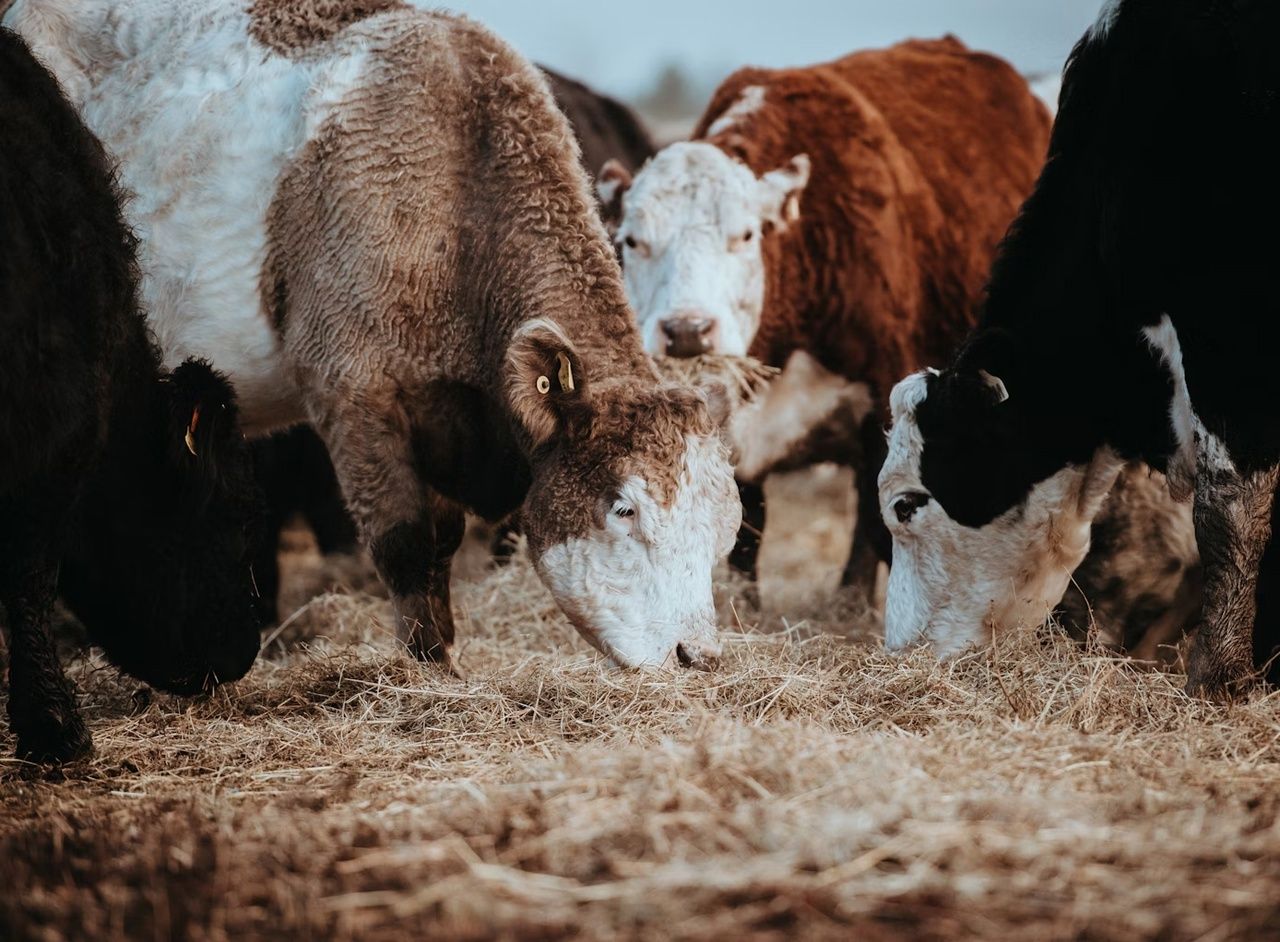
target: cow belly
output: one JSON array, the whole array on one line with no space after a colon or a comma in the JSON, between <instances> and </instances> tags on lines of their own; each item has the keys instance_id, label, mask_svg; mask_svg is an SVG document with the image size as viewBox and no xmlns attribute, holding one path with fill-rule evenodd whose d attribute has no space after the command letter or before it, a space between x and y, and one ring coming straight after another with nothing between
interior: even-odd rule
<instances>
[{"instance_id":1,"label":"cow belly","mask_svg":"<svg viewBox=\"0 0 1280 942\"><path fill-rule=\"evenodd\" d=\"M281 339L264 306L259 282L268 247L267 214L282 170L363 74L365 55L355 46L348 53L305 62L291 61L247 40L250 22L246 11L226 3L139 0L117 4L106 28L115 32L93 41L118 48L120 55L97 57L67 86L76 88L84 119L120 163L121 180L130 197L125 212L141 240L142 296L166 366L174 366L188 356L205 357L235 382L246 430L253 435L303 419L293 372L284 360ZM74 48L78 36L64 40Z\"/></svg>"}]
</instances>

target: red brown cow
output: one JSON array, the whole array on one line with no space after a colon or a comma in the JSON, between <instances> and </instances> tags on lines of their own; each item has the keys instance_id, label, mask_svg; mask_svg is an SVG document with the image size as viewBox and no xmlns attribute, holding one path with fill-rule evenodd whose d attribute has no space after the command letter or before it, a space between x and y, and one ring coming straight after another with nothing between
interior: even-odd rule
<instances>
[{"instance_id":1,"label":"red brown cow","mask_svg":"<svg viewBox=\"0 0 1280 942\"><path fill-rule=\"evenodd\" d=\"M890 546L877 506L876 473L883 456L883 410L894 382L915 369L944 361L974 320L996 245L1033 183L1047 147L1051 117L1020 75L1004 61L948 39L909 42L806 69L740 69L719 87L691 140L666 147L634 177L614 163L601 170L598 189L623 255L626 285L649 352L656 355L749 354L780 367L795 353L808 354L826 370L867 386L877 406L867 418L849 460L858 473L859 517L844 582L869 585ZM752 577L764 515L762 490L744 484L745 522L732 563Z\"/></svg>"}]
</instances>

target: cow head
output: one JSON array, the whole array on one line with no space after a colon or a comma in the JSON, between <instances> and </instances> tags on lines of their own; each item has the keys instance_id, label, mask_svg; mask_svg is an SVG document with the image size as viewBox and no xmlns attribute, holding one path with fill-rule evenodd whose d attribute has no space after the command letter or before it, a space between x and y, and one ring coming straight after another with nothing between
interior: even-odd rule
<instances>
[{"instance_id":1,"label":"cow head","mask_svg":"<svg viewBox=\"0 0 1280 942\"><path fill-rule=\"evenodd\" d=\"M633 180L613 161L601 171L597 187L622 258L626 290L637 316L646 350L656 356L695 356L707 353L745 356L760 325L765 295L765 259L761 241L798 219L800 196L809 178L809 159L799 154L786 165L757 177L748 167L706 142L683 142L669 146L649 161Z\"/></svg>"},{"instance_id":2,"label":"cow head","mask_svg":"<svg viewBox=\"0 0 1280 942\"><path fill-rule=\"evenodd\" d=\"M676 661L689 666L709 666L719 654L712 591L712 567L730 551L742 515L732 471L706 396L690 388L648 381L595 379L570 342L554 324L536 320L516 335L509 353L508 395L514 414L532 445L532 483L521 514L534 567L577 629L593 645L621 666L654 666Z\"/></svg>"},{"instance_id":3,"label":"cow head","mask_svg":"<svg viewBox=\"0 0 1280 942\"><path fill-rule=\"evenodd\" d=\"M147 409L112 428L104 469L85 508L81 543L64 563L61 590L91 636L122 669L157 688L187 695L245 675L257 655L262 620L249 563L258 538L264 506L247 443L239 430L234 394L228 382L203 362L187 361L157 383Z\"/></svg>"},{"instance_id":4,"label":"cow head","mask_svg":"<svg viewBox=\"0 0 1280 942\"><path fill-rule=\"evenodd\" d=\"M942 656L988 640L994 631L1042 622L1064 594L1070 576L1088 552L1091 526L1122 465L1107 448L1079 464L1054 460L1038 447L1017 402L1019 388L984 370L956 370L915 374L899 383L890 395L893 425L879 484L881 512L893 536L893 559L885 611L885 643L892 651L929 641Z\"/></svg>"}]
</instances>

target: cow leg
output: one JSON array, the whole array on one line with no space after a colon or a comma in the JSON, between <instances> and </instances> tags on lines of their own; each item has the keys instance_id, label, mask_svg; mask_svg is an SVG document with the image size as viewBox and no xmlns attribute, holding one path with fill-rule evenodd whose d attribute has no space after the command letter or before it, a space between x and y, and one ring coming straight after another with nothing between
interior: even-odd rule
<instances>
[{"instance_id":1,"label":"cow leg","mask_svg":"<svg viewBox=\"0 0 1280 942\"><path fill-rule=\"evenodd\" d=\"M502 566L508 564L515 554L522 531L518 511L496 525L490 544L490 553L495 565Z\"/></svg>"},{"instance_id":2,"label":"cow leg","mask_svg":"<svg viewBox=\"0 0 1280 942\"><path fill-rule=\"evenodd\" d=\"M872 414L863 424L860 431L861 459L855 467L856 518L850 554L840 582L843 586L856 588L872 600L875 591L879 562L890 562L892 547L892 538L881 516L879 505L878 476L887 452L887 444L880 423L878 414Z\"/></svg>"},{"instance_id":3,"label":"cow leg","mask_svg":"<svg viewBox=\"0 0 1280 942\"><path fill-rule=\"evenodd\" d=\"M451 559L463 540L465 517L459 506L429 491L428 504L415 520L398 522L372 543L372 555L380 574L392 593L397 613L397 633L413 655L420 660L436 662L451 670L450 650L455 633L450 600Z\"/></svg>"},{"instance_id":4,"label":"cow leg","mask_svg":"<svg viewBox=\"0 0 1280 942\"><path fill-rule=\"evenodd\" d=\"M1270 539L1278 466L1244 475L1221 463L1211 467L1201 456L1195 483L1194 525L1204 570L1204 600L1202 614L1188 662L1188 692L1221 700L1243 690L1254 678L1254 630L1258 614L1259 571Z\"/></svg>"},{"instance_id":5,"label":"cow leg","mask_svg":"<svg viewBox=\"0 0 1280 942\"><path fill-rule=\"evenodd\" d=\"M758 559L766 521L766 504L763 483L738 483L743 512L742 521L736 543L728 558L730 567L754 583L758 580Z\"/></svg>"},{"instance_id":6,"label":"cow leg","mask_svg":"<svg viewBox=\"0 0 1280 942\"><path fill-rule=\"evenodd\" d=\"M1280 539L1276 538L1280 530L1280 500L1273 502L1271 539L1261 561L1257 596L1258 608L1254 631L1254 664L1257 671L1272 685L1280 687Z\"/></svg>"},{"instance_id":7,"label":"cow leg","mask_svg":"<svg viewBox=\"0 0 1280 942\"><path fill-rule=\"evenodd\" d=\"M302 471L309 476L307 497L302 512L315 536L319 551L325 555L351 552L357 546L358 538L355 524L346 506L333 464L323 444L310 430L306 430L300 449L300 457L306 463ZM294 436L303 434L295 430Z\"/></svg>"},{"instance_id":8,"label":"cow leg","mask_svg":"<svg viewBox=\"0 0 1280 942\"><path fill-rule=\"evenodd\" d=\"M0 574L0 598L7 609L9 625L9 687L8 710L10 726L17 740L17 756L34 761L62 762L84 756L92 752L92 743L77 707L74 689L63 671L48 627L56 593L58 567L44 552L29 555L15 554L16 563Z\"/></svg>"},{"instance_id":9,"label":"cow leg","mask_svg":"<svg viewBox=\"0 0 1280 942\"><path fill-rule=\"evenodd\" d=\"M452 671L449 649L455 634L449 599L450 562L462 539L465 518L460 508L436 494L423 480L416 466L407 419L395 404L395 394L375 396L348 395L337 400L334 413L312 417L326 442L343 492L351 497L348 507L395 607L397 636L417 659L434 662Z\"/></svg>"}]
</instances>

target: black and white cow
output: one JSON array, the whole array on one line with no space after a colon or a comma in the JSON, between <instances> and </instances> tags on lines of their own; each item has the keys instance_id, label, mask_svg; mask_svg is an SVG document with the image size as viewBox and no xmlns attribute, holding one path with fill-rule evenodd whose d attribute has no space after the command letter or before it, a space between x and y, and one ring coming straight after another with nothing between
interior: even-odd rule
<instances>
[{"instance_id":1,"label":"black and white cow","mask_svg":"<svg viewBox=\"0 0 1280 942\"><path fill-rule=\"evenodd\" d=\"M1280 5L1271 0L1112 0L1071 55L1047 165L996 261L983 320L947 370L910 376L893 390L890 455L880 478L881 508L895 540L886 616L886 642L892 649L927 640L946 653L986 639L994 631L1041 620L1063 594L1069 574L1088 551L1090 524L1125 462L1139 459L1167 472L1174 493L1194 495L1194 521L1205 581L1202 617L1189 662L1189 690L1217 696L1239 689L1261 670L1280 678L1272 659L1280 638L1280 547L1271 541L1280 453L1280 372L1275 369L1274 326L1280 318L1275 221L1280 215L1280 56Z\"/></svg>"},{"instance_id":2,"label":"black and white cow","mask_svg":"<svg viewBox=\"0 0 1280 942\"><path fill-rule=\"evenodd\" d=\"M133 236L123 223L108 160L55 83L16 35L0 28L0 124L6 131L0 154L0 604L8 634L8 713L19 756L60 761L88 752L91 743L48 630L55 594L60 594L114 663L157 688L185 694L244 675L257 656L260 624L248 561L262 504L247 447L237 425L235 400L227 381L203 362L189 361L165 372L138 307Z\"/></svg>"}]
</instances>

